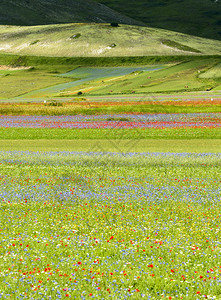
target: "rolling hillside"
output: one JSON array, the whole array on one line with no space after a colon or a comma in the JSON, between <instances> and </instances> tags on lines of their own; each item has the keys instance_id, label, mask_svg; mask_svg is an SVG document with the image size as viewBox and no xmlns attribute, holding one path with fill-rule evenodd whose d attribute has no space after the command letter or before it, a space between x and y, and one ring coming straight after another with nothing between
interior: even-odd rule
<instances>
[{"instance_id":1,"label":"rolling hillside","mask_svg":"<svg viewBox=\"0 0 221 300\"><path fill-rule=\"evenodd\" d=\"M91 0L0 0L0 24L5 25L42 25L47 24L70 23L87 23L91 22L102 23L113 22L139 25L140 23L113 10L99 3L97 3Z\"/></svg>"},{"instance_id":2,"label":"rolling hillside","mask_svg":"<svg viewBox=\"0 0 221 300\"><path fill-rule=\"evenodd\" d=\"M102 0L96 0L97 2L102 3L126 15L134 18L143 22L149 26L166 29L199 36L208 38L221 40L221 0L144 0Z\"/></svg>"},{"instance_id":3,"label":"rolling hillside","mask_svg":"<svg viewBox=\"0 0 221 300\"><path fill-rule=\"evenodd\" d=\"M144 27L124 25L117 27L113 27L109 24L62 24L58 25L32 26L27 27L11 26L0 26L0 53L11 53L25 55L56 56L60 57L83 56L137 56L160 55L221 55L221 41L210 40L159 29Z\"/></svg>"}]
</instances>

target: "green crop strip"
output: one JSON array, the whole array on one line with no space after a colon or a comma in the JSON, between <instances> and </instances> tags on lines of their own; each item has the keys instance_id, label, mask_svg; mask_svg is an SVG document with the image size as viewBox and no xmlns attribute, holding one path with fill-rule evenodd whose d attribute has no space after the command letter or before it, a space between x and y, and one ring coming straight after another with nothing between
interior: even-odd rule
<instances>
[{"instance_id":1,"label":"green crop strip","mask_svg":"<svg viewBox=\"0 0 221 300\"><path fill-rule=\"evenodd\" d=\"M4 140L11 139L31 139L35 140L40 139L67 139L71 140L86 139L108 139L119 139L123 140L150 139L221 139L221 128L170 128L158 129L160 128L143 129L139 128L135 129L73 129L55 128L51 129L47 128L0 128L0 139Z\"/></svg>"}]
</instances>

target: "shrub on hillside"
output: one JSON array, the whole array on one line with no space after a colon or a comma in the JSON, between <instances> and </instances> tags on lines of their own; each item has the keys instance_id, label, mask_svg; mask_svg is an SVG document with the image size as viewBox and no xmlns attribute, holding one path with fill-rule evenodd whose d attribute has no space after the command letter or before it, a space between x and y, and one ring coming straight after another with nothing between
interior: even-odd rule
<instances>
[{"instance_id":1,"label":"shrub on hillside","mask_svg":"<svg viewBox=\"0 0 221 300\"><path fill-rule=\"evenodd\" d=\"M112 27L119 27L119 24L114 22L110 24Z\"/></svg>"},{"instance_id":2,"label":"shrub on hillside","mask_svg":"<svg viewBox=\"0 0 221 300\"><path fill-rule=\"evenodd\" d=\"M111 48L113 48L117 46L115 45L117 44L113 43L112 44L108 46Z\"/></svg>"},{"instance_id":3,"label":"shrub on hillside","mask_svg":"<svg viewBox=\"0 0 221 300\"><path fill-rule=\"evenodd\" d=\"M76 33L78 34L73 34L75 35L71 36L72 39L76 39L80 37L82 35L80 33Z\"/></svg>"},{"instance_id":4,"label":"shrub on hillside","mask_svg":"<svg viewBox=\"0 0 221 300\"><path fill-rule=\"evenodd\" d=\"M27 65L27 57L25 56L19 56L12 60L11 65L12 67L16 67L25 66Z\"/></svg>"},{"instance_id":5,"label":"shrub on hillside","mask_svg":"<svg viewBox=\"0 0 221 300\"><path fill-rule=\"evenodd\" d=\"M45 106L63 106L63 104L62 103L55 100L51 100L50 102L45 103Z\"/></svg>"},{"instance_id":6,"label":"shrub on hillside","mask_svg":"<svg viewBox=\"0 0 221 300\"><path fill-rule=\"evenodd\" d=\"M30 45L34 45L38 43L39 41L40 40L36 40L32 42L31 41Z\"/></svg>"}]
</instances>

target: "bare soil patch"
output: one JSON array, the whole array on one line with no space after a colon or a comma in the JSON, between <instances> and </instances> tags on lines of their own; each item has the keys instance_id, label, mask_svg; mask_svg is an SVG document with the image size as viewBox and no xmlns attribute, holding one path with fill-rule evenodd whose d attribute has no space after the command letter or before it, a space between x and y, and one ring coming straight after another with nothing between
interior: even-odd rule
<instances>
[{"instance_id":1,"label":"bare soil patch","mask_svg":"<svg viewBox=\"0 0 221 300\"><path fill-rule=\"evenodd\" d=\"M28 67L21 66L15 67L4 65L0 65L0 70L7 70L11 71L16 70L24 70L32 68L30 66Z\"/></svg>"}]
</instances>

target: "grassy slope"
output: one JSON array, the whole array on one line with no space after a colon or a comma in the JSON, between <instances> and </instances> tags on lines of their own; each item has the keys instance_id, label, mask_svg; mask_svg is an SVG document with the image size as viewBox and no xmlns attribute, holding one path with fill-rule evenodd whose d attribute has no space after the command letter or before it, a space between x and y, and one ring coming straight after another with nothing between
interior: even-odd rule
<instances>
[{"instance_id":1,"label":"grassy slope","mask_svg":"<svg viewBox=\"0 0 221 300\"><path fill-rule=\"evenodd\" d=\"M215 67L209 69L209 70L204 73L200 74L200 76L198 77L203 78L221 78L221 63L218 64L214 66Z\"/></svg>"},{"instance_id":2,"label":"grassy slope","mask_svg":"<svg viewBox=\"0 0 221 300\"><path fill-rule=\"evenodd\" d=\"M101 4L99 4L91 0L56 0L52 1L48 0L1 0L0 5L0 24L7 25L39 25L48 24L67 23L74 22L79 23L96 22L100 23L107 22L115 22L129 24L138 24L140 23L115 11Z\"/></svg>"},{"instance_id":3,"label":"grassy slope","mask_svg":"<svg viewBox=\"0 0 221 300\"><path fill-rule=\"evenodd\" d=\"M190 34L210 38L221 40L221 31L220 27L221 23L221 2L213 0L179 0L181 1L173 0L138 0L134 1L122 0L95 0L98 2L102 3L128 16L130 16L145 23L149 26L157 27L166 29Z\"/></svg>"},{"instance_id":4,"label":"grassy slope","mask_svg":"<svg viewBox=\"0 0 221 300\"><path fill-rule=\"evenodd\" d=\"M47 71L42 69L36 70L30 69L32 70L9 71L0 71L0 78L1 82L0 93L0 98L9 98L24 94L25 93L30 92L37 89L45 88L50 86L71 81L67 78L64 78L55 76L54 77L55 73L51 73L47 69ZM60 65L54 68L59 70Z\"/></svg>"},{"instance_id":5,"label":"grassy slope","mask_svg":"<svg viewBox=\"0 0 221 300\"><path fill-rule=\"evenodd\" d=\"M54 25L26 27L0 26L0 51L3 53L10 53L34 55L66 57L77 56L91 56L95 57L100 56L122 56L175 55L196 55L200 53L204 55L221 55L221 42L213 40L206 39L185 35L164 30L151 28L123 25L117 28L112 27L108 24L66 24L64 25ZM75 34L80 34L80 38L73 38Z\"/></svg>"}]
</instances>

